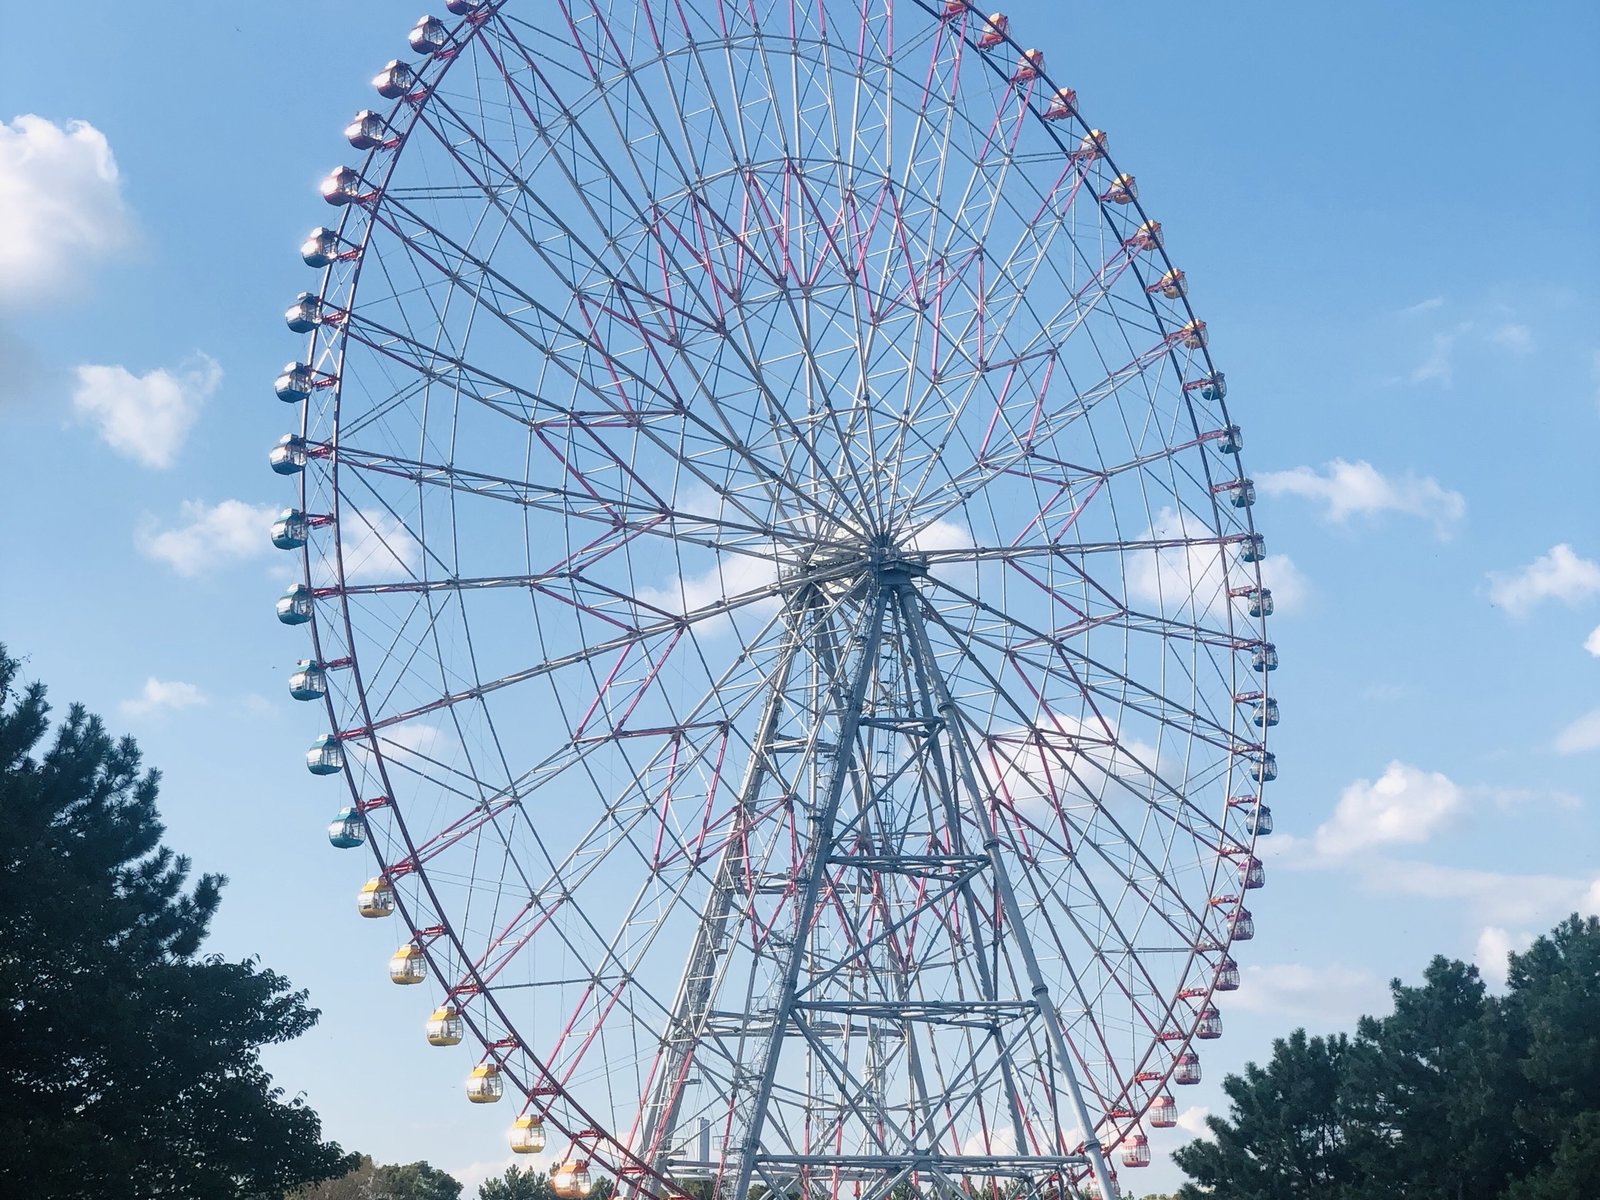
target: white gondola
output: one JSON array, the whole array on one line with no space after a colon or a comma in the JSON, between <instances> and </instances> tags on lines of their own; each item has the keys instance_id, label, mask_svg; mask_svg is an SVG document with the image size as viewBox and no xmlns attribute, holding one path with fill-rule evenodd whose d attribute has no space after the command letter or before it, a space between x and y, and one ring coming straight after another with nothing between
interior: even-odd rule
<instances>
[{"instance_id":1,"label":"white gondola","mask_svg":"<svg viewBox=\"0 0 1600 1200\"><path fill-rule=\"evenodd\" d=\"M313 614L314 600L311 590L305 584L294 584L289 587L275 603L275 611L280 622L287 625L298 625L306 623L311 620Z\"/></svg>"},{"instance_id":2,"label":"white gondola","mask_svg":"<svg viewBox=\"0 0 1600 1200\"><path fill-rule=\"evenodd\" d=\"M381 96L390 99L397 99L410 93L417 83L417 76L409 64L399 60L390 60L372 80L372 84Z\"/></svg>"},{"instance_id":3,"label":"white gondola","mask_svg":"<svg viewBox=\"0 0 1600 1200\"><path fill-rule=\"evenodd\" d=\"M338 232L328 227L319 227L312 230L301 247L301 256L306 265L316 268L324 268L341 256Z\"/></svg>"},{"instance_id":4,"label":"white gondola","mask_svg":"<svg viewBox=\"0 0 1600 1200\"><path fill-rule=\"evenodd\" d=\"M369 109L358 111L344 131L348 143L356 149L367 151L381 147L390 146L394 143L394 137L385 119L379 114Z\"/></svg>"},{"instance_id":5,"label":"white gondola","mask_svg":"<svg viewBox=\"0 0 1600 1200\"><path fill-rule=\"evenodd\" d=\"M308 770L314 775L323 776L339 773L344 769L345 761L342 744L336 736L325 734L315 739L305 756Z\"/></svg>"},{"instance_id":6,"label":"white gondola","mask_svg":"<svg viewBox=\"0 0 1600 1200\"><path fill-rule=\"evenodd\" d=\"M289 676L288 686L291 697L301 701L314 701L326 696L328 688L325 668L312 660L304 659L298 661L296 668Z\"/></svg>"},{"instance_id":7,"label":"white gondola","mask_svg":"<svg viewBox=\"0 0 1600 1200\"><path fill-rule=\"evenodd\" d=\"M277 442L269 453L269 465L275 473L286 476L298 474L304 470L308 458L307 447L304 439L294 434L286 434Z\"/></svg>"},{"instance_id":8,"label":"white gondola","mask_svg":"<svg viewBox=\"0 0 1600 1200\"><path fill-rule=\"evenodd\" d=\"M324 180L320 188L324 200L331 205L340 206L360 203L368 195L363 190L363 181L359 172L349 166L340 166L332 171Z\"/></svg>"},{"instance_id":9,"label":"white gondola","mask_svg":"<svg viewBox=\"0 0 1600 1200\"><path fill-rule=\"evenodd\" d=\"M414 52L421 54L435 55L447 49L451 43L450 35L444 23L436 17L425 16L418 19L408 35L408 43Z\"/></svg>"}]
</instances>

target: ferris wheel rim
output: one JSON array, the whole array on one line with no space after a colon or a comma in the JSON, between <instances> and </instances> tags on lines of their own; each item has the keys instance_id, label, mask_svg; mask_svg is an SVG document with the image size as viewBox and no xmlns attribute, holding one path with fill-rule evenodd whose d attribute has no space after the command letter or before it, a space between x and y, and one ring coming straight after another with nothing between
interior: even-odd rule
<instances>
[{"instance_id":1,"label":"ferris wheel rim","mask_svg":"<svg viewBox=\"0 0 1600 1200\"><path fill-rule=\"evenodd\" d=\"M346 643L353 645L359 640L353 624L349 602L345 592L342 545L339 540L340 536L340 527L337 520L338 512L337 506L342 498L342 492L338 485L337 474L343 461L340 455L333 455L330 469L333 474L334 481L331 489L335 505L334 537L336 549L336 559L340 563L339 588ZM373 720L373 715L367 703L366 689L360 682L359 655L351 667L353 677L357 680L356 687L362 707L364 723L363 728L371 732L381 726ZM392 797L395 791L389 781L382 748L374 738L373 754L379 775L384 780L385 794ZM395 806L395 819L402 833L410 860L413 861L418 852L418 847L412 842L409 834L405 830L403 813ZM441 935L454 943L454 947L462 962L470 964L473 960L464 945L457 940L455 930L447 928ZM418 874L424 887L428 889L430 899L436 911L442 911L442 905L432 890L432 884L426 872L418 870ZM338 381L335 387L334 402L336 409L342 398L344 384L342 368L338 373ZM385 178L385 186L399 162L401 154L397 151L390 163ZM327 705L330 720L335 729L339 728L337 716L330 696ZM369 220L363 236L363 247L371 239L376 223ZM410 136L411 131L421 114L422 104L417 104L411 123L407 128L406 137ZM303 559L308 583L312 577L312 567L308 549ZM1213 373L1208 351L1202 346L1199 351L1203 357L1207 373ZM360 269L359 263L351 284L351 293L356 295L359 287ZM320 658L322 654L321 642L317 640L317 624L314 620L312 629L315 647ZM306 405L302 436L310 433L309 422L310 406ZM497 14L503 5L499 3L485 6L488 17ZM1163 246L1159 246L1154 249L1161 255L1161 261L1170 270L1171 266ZM1186 297L1182 297L1182 305L1190 320L1195 319ZM1164 320L1152 302L1151 311L1158 324ZM1253 533L1253 523L1249 514L1245 512L1246 530ZM919 6L931 13L935 13L935 7L919 0ZM493 988L484 983L484 991L494 1003ZM502 1010L502 1018L508 1028L515 1028L514 1024ZM452 59L441 66L439 73L440 77L456 59ZM1013 49L1020 49L1020 45L1010 40L1007 34L1007 47ZM481 25L474 25L471 36L477 36L481 29ZM1139 264L1133 263L1132 269L1141 280ZM1221 503L1214 491L1211 499L1214 506ZM425 931L417 929L413 922L413 936L419 936ZM1226 418L1226 409L1219 399L1218 406ZM1051 134L1059 143L1061 139L1055 130L1051 129ZM1142 206L1136 209L1141 218L1146 218ZM331 266L325 273L325 279L331 279L332 271ZM341 340L339 353L343 354L346 342ZM397 109L405 105L406 101L402 98L396 105ZM345 221L350 220L354 214L347 211ZM929 523L939 519L938 515L929 518ZM353 777L350 782L354 794L355 783ZM1259 584L1259 569L1255 573ZM1105 208L1105 201L1100 201L1101 207ZM302 479L302 489L304 493L305 481ZM356 794L355 798L359 801L363 798ZM618 1149L625 1149L619 1141ZM459 392L455 402L460 403ZM1151 1048L1153 1053L1156 1044L1152 1043ZM1034 112L1034 117L1038 118L1038 113ZM1198 437L1199 431L1197 427L1195 431ZM1169 1066L1168 1075L1172 1072ZM1209 460L1201 460L1206 461L1209 468ZM408 923L411 917L407 916ZM1183 1044L1187 1046L1187 1040ZM1151 1089L1153 1095L1155 1089Z\"/></svg>"}]
</instances>

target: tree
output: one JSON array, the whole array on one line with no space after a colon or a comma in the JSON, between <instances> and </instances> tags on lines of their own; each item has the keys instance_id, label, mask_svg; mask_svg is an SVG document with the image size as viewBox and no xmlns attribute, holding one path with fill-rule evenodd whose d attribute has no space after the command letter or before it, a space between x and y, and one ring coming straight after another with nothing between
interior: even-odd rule
<instances>
[{"instance_id":1,"label":"tree","mask_svg":"<svg viewBox=\"0 0 1600 1200\"><path fill-rule=\"evenodd\" d=\"M1549 1164L1524 1180L1514 1183L1505 1194L1505 1200L1593 1200L1596 1186L1600 1184L1600 1112L1587 1112L1579 1115L1565 1132Z\"/></svg>"},{"instance_id":2,"label":"tree","mask_svg":"<svg viewBox=\"0 0 1600 1200\"><path fill-rule=\"evenodd\" d=\"M402 1165L378 1165L368 1156L363 1155L352 1169L344 1175L300 1189L293 1194L292 1200L458 1200L464 1186L452 1176L423 1161Z\"/></svg>"},{"instance_id":3,"label":"tree","mask_svg":"<svg viewBox=\"0 0 1600 1200\"><path fill-rule=\"evenodd\" d=\"M287 1100L260 1063L261 1047L298 1038L319 1016L284 978L250 960L234 962L199 954L225 880L209 874L187 887L190 862L164 846L156 809L159 775L143 769L137 745L128 737L114 742L98 719L74 704L42 757L34 757L50 726L43 685L17 686L18 665L0 645L0 1046L0 1194L35 1197L75 1196L208 1197L279 1196L290 1187L338 1174L350 1164L337 1145L321 1142L319 1117L298 1098Z\"/></svg>"},{"instance_id":4,"label":"tree","mask_svg":"<svg viewBox=\"0 0 1600 1200\"><path fill-rule=\"evenodd\" d=\"M1418 1181L1428 1181L1432 1195L1451 1200L1495 1200L1526 1159L1511 1128L1510 1113L1521 1091L1500 1008L1487 994L1476 967L1436 956L1426 970L1422 986L1408 987L1396 979L1390 984L1395 1010L1384 1018L1363 1017L1358 1026L1359 1049L1347 1087L1361 1098L1367 1121L1382 1132L1389 1153L1372 1155L1367 1164L1371 1182L1393 1194L1403 1194Z\"/></svg>"},{"instance_id":5,"label":"tree","mask_svg":"<svg viewBox=\"0 0 1600 1200\"><path fill-rule=\"evenodd\" d=\"M1231 1102L1229 1119L1207 1118L1215 1140L1196 1140L1178 1149L1173 1159L1195 1182L1180 1189L1179 1200L1198 1200L1216 1193L1237 1200L1340 1200L1357 1195L1363 1174L1354 1150L1367 1136L1357 1130L1343 1081L1352 1049L1346 1036L1310 1037L1298 1029L1288 1038L1274 1041L1272 1058L1265 1070L1250 1062L1243 1076L1228 1075L1223 1084Z\"/></svg>"},{"instance_id":6,"label":"tree","mask_svg":"<svg viewBox=\"0 0 1600 1200\"><path fill-rule=\"evenodd\" d=\"M458 1200L464 1186L453 1177L425 1162L420 1161L409 1164L378 1167L373 1175L372 1200Z\"/></svg>"},{"instance_id":7,"label":"tree","mask_svg":"<svg viewBox=\"0 0 1600 1200\"><path fill-rule=\"evenodd\" d=\"M1521 953L1509 957L1508 994L1503 1004L1509 1038L1518 1055L1517 1067L1523 1086L1515 1121L1536 1160L1553 1154L1579 1114L1600 1112L1600 919L1573 915Z\"/></svg>"},{"instance_id":8,"label":"tree","mask_svg":"<svg viewBox=\"0 0 1600 1200\"><path fill-rule=\"evenodd\" d=\"M1183 1146L1174 1157L1194 1181L1179 1191L1181 1200L1226 1195L1241 1200L1276 1200L1277 1196L1324 1200L1591 1200L1600 1194L1600 919L1573 915L1510 962L1506 996L1490 996L1473 966L1440 957L1433 960L1418 987L1392 982L1393 1012L1382 1018L1362 1017L1356 1038L1307 1038L1303 1030L1278 1044L1266 1070L1251 1065L1223 1083L1232 1103L1227 1119L1209 1118L1216 1140Z\"/></svg>"},{"instance_id":9,"label":"tree","mask_svg":"<svg viewBox=\"0 0 1600 1200\"><path fill-rule=\"evenodd\" d=\"M479 1188L479 1200L554 1200L554 1193L545 1174L532 1168L521 1168L511 1165L502 1176L486 1180Z\"/></svg>"}]
</instances>

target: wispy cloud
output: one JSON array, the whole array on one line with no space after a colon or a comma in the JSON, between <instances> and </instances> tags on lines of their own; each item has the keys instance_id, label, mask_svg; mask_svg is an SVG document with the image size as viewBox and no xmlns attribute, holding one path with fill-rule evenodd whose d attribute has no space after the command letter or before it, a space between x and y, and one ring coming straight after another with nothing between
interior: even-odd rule
<instances>
[{"instance_id":1,"label":"wispy cloud","mask_svg":"<svg viewBox=\"0 0 1600 1200\"><path fill-rule=\"evenodd\" d=\"M182 502L179 525L165 529L158 528L154 518L148 516L136 536L136 545L145 556L164 563L184 577L195 577L214 569L265 554L271 549L268 531L278 511L270 506L253 505L237 500L226 500L211 506L195 501Z\"/></svg>"},{"instance_id":2,"label":"wispy cloud","mask_svg":"<svg viewBox=\"0 0 1600 1200\"><path fill-rule=\"evenodd\" d=\"M1556 751L1563 755L1571 755L1600 749L1600 709L1595 709L1580 717L1562 729L1558 734L1554 743Z\"/></svg>"},{"instance_id":3,"label":"wispy cloud","mask_svg":"<svg viewBox=\"0 0 1600 1200\"><path fill-rule=\"evenodd\" d=\"M1204 1106L1191 1106L1177 1116L1177 1126L1199 1139L1212 1140L1214 1135L1206 1122L1211 1110Z\"/></svg>"},{"instance_id":4,"label":"wispy cloud","mask_svg":"<svg viewBox=\"0 0 1600 1200\"><path fill-rule=\"evenodd\" d=\"M132 236L132 222L124 201L116 162L104 134L85 121L68 121L64 126L29 113L0 124L0 205L6 216L0 223L0 308L21 309L70 295L79 288L92 268L127 245Z\"/></svg>"},{"instance_id":5,"label":"wispy cloud","mask_svg":"<svg viewBox=\"0 0 1600 1200\"><path fill-rule=\"evenodd\" d=\"M1526 566L1510 571L1488 573L1489 595L1492 602L1514 616L1524 616L1545 599L1555 599L1572 607L1600 594L1600 564L1581 557L1567 544L1561 542Z\"/></svg>"},{"instance_id":6,"label":"wispy cloud","mask_svg":"<svg viewBox=\"0 0 1600 1200\"><path fill-rule=\"evenodd\" d=\"M122 701L119 706L120 711L127 716L144 716L167 711L175 711L202 706L208 703L208 698L195 684L178 681L163 681L150 676L137 698Z\"/></svg>"},{"instance_id":7,"label":"wispy cloud","mask_svg":"<svg viewBox=\"0 0 1600 1200\"><path fill-rule=\"evenodd\" d=\"M1407 379L1413 384L1433 383L1448 386L1453 382L1455 350L1459 339L1471 329L1470 323L1463 323L1450 330L1434 333L1431 338L1427 355L1408 375Z\"/></svg>"},{"instance_id":8,"label":"wispy cloud","mask_svg":"<svg viewBox=\"0 0 1600 1200\"><path fill-rule=\"evenodd\" d=\"M152 468L168 468L174 463L204 403L214 394L222 379L221 367L207 355L199 354L176 370L155 369L138 376L119 365L81 365L76 367L72 406L79 418L95 425L102 439L118 453Z\"/></svg>"},{"instance_id":9,"label":"wispy cloud","mask_svg":"<svg viewBox=\"0 0 1600 1200\"><path fill-rule=\"evenodd\" d=\"M422 545L403 522L386 512L368 513L347 505L341 510L339 542L344 580L361 582L402 581L414 578L421 565ZM330 583L335 572L335 565L330 555L318 564L318 577Z\"/></svg>"},{"instance_id":10,"label":"wispy cloud","mask_svg":"<svg viewBox=\"0 0 1600 1200\"><path fill-rule=\"evenodd\" d=\"M1425 352L1420 362L1402 377L1390 381L1417 384L1432 384L1447 388L1453 384L1458 357L1474 348L1498 350L1519 357L1532 353L1535 348L1534 332L1530 326L1515 319L1505 305L1480 306L1477 316L1437 329L1429 335ZM1401 310L1401 316L1412 317L1444 307L1442 298L1434 297Z\"/></svg>"},{"instance_id":11,"label":"wispy cloud","mask_svg":"<svg viewBox=\"0 0 1600 1200\"><path fill-rule=\"evenodd\" d=\"M1513 322L1508 322L1497 327L1490 332L1489 337L1491 342L1518 355L1526 355L1534 350L1532 331L1527 325Z\"/></svg>"},{"instance_id":12,"label":"wispy cloud","mask_svg":"<svg viewBox=\"0 0 1600 1200\"><path fill-rule=\"evenodd\" d=\"M461 1184L463 1196L476 1196L482 1184L491 1179L501 1177L512 1166L549 1171L554 1163L554 1155L547 1153L534 1156L508 1155L504 1159L475 1162L449 1170L449 1174Z\"/></svg>"},{"instance_id":13,"label":"wispy cloud","mask_svg":"<svg viewBox=\"0 0 1600 1200\"><path fill-rule=\"evenodd\" d=\"M1336 964L1247 965L1242 969L1240 990L1223 998L1223 1009L1270 1015L1289 1023L1353 1021L1358 1016L1387 1009L1387 990L1383 981L1370 970Z\"/></svg>"},{"instance_id":14,"label":"wispy cloud","mask_svg":"<svg viewBox=\"0 0 1600 1200\"><path fill-rule=\"evenodd\" d=\"M1368 890L1380 894L1414 897L1465 905L1478 920L1503 927L1541 924L1591 904L1596 894L1596 881L1551 875L1509 873L1448 866L1412 860L1375 858L1359 862L1361 884Z\"/></svg>"},{"instance_id":15,"label":"wispy cloud","mask_svg":"<svg viewBox=\"0 0 1600 1200\"><path fill-rule=\"evenodd\" d=\"M1600 657L1600 627L1598 627L1589 634L1584 643L1584 649L1591 655Z\"/></svg>"},{"instance_id":16,"label":"wispy cloud","mask_svg":"<svg viewBox=\"0 0 1600 1200\"><path fill-rule=\"evenodd\" d=\"M1466 512L1464 496L1439 484L1437 480L1410 472L1388 477L1365 460L1353 462L1337 458L1326 463L1320 471L1308 466L1258 475L1257 484L1266 496L1298 496L1320 505L1325 520L1342 525L1354 517L1374 517L1391 511L1432 521L1439 537L1447 537Z\"/></svg>"}]
</instances>

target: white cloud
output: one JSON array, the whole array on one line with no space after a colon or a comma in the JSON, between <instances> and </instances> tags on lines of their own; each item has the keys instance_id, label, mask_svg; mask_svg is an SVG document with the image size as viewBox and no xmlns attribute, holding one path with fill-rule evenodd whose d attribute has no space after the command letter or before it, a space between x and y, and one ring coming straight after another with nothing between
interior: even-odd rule
<instances>
[{"instance_id":1,"label":"white cloud","mask_svg":"<svg viewBox=\"0 0 1600 1200\"><path fill-rule=\"evenodd\" d=\"M370 515L358 509L346 506L340 513L339 548L342 559L344 583L363 582L401 581L415 578L421 564L422 546L401 520L383 511ZM332 556L332 538L322 541L325 554L316 564L318 582L332 582L336 565Z\"/></svg>"},{"instance_id":2,"label":"white cloud","mask_svg":"<svg viewBox=\"0 0 1600 1200\"><path fill-rule=\"evenodd\" d=\"M103 440L118 452L149 467L164 468L172 466L204 402L214 394L223 376L220 366L208 356L198 353L190 362L174 371L158 368L136 376L120 365L81 365L75 368L76 383L72 397L73 410L79 417L96 425Z\"/></svg>"},{"instance_id":3,"label":"white cloud","mask_svg":"<svg viewBox=\"0 0 1600 1200\"><path fill-rule=\"evenodd\" d=\"M1596 627L1596 629L1589 634L1584 643L1584 649L1591 655L1600 657L1600 627Z\"/></svg>"},{"instance_id":4,"label":"white cloud","mask_svg":"<svg viewBox=\"0 0 1600 1200\"><path fill-rule=\"evenodd\" d=\"M1572 793L1557 789L1545 790L1527 788L1480 786L1468 790L1475 795L1483 797L1493 802L1502 812L1517 812L1531 808L1538 809L1557 808L1575 812L1583 807L1581 798Z\"/></svg>"},{"instance_id":5,"label":"white cloud","mask_svg":"<svg viewBox=\"0 0 1600 1200\"><path fill-rule=\"evenodd\" d=\"M454 744L454 738L448 736L441 727L419 721L414 721L383 730L379 735L384 753L414 756L438 760L441 756L441 752Z\"/></svg>"},{"instance_id":6,"label":"white cloud","mask_svg":"<svg viewBox=\"0 0 1600 1200\"><path fill-rule=\"evenodd\" d=\"M1420 842L1451 822L1463 807L1462 789L1441 773L1428 773L1394 760L1377 781L1357 780L1343 790L1330 820L1319 827L1314 838L1318 853L1336 859L1379 845Z\"/></svg>"},{"instance_id":7,"label":"white cloud","mask_svg":"<svg viewBox=\"0 0 1600 1200\"><path fill-rule=\"evenodd\" d=\"M1505 986L1508 974L1508 957L1511 952L1525 950L1534 941L1534 934L1526 932L1511 933L1500 927L1491 925L1483 928L1477 940L1474 959L1482 976L1492 985L1498 988Z\"/></svg>"},{"instance_id":8,"label":"white cloud","mask_svg":"<svg viewBox=\"0 0 1600 1200\"><path fill-rule=\"evenodd\" d=\"M461 1167L450 1169L449 1174L462 1184L462 1197L476 1196L481 1185L488 1180L503 1176L507 1169L513 1166L550 1172L556 1158L548 1152L540 1155L509 1155L502 1160L476 1161Z\"/></svg>"},{"instance_id":9,"label":"white cloud","mask_svg":"<svg viewBox=\"0 0 1600 1200\"><path fill-rule=\"evenodd\" d=\"M1155 539L1187 538L1190 544L1129 551L1124 558L1129 600L1137 604L1148 604L1169 615L1187 614L1202 618L1229 601L1225 594L1227 552L1217 543L1215 534L1200 520L1169 507L1159 511L1145 537ZM1262 585L1273 592L1274 608L1280 614L1292 612L1303 603L1312 589L1307 578L1287 555L1270 554L1260 565ZM1242 571L1234 571L1231 582L1238 587L1249 578Z\"/></svg>"},{"instance_id":10,"label":"white cloud","mask_svg":"<svg viewBox=\"0 0 1600 1200\"><path fill-rule=\"evenodd\" d=\"M924 552L970 548L975 544L970 531L959 523L944 519L939 519L917 532L908 545L911 550Z\"/></svg>"},{"instance_id":11,"label":"white cloud","mask_svg":"<svg viewBox=\"0 0 1600 1200\"><path fill-rule=\"evenodd\" d=\"M118 709L127 716L145 716L161 711L175 711L208 704L208 699L196 685L179 681L163 681L150 676L146 681L139 698L122 701Z\"/></svg>"},{"instance_id":12,"label":"white cloud","mask_svg":"<svg viewBox=\"0 0 1600 1200\"><path fill-rule=\"evenodd\" d=\"M962 1152L966 1154L981 1154L985 1153L1006 1154L1013 1152L1016 1147L1015 1134L1008 1128L999 1128L986 1133L979 1131L969 1135L962 1141Z\"/></svg>"},{"instance_id":13,"label":"white cloud","mask_svg":"<svg viewBox=\"0 0 1600 1200\"><path fill-rule=\"evenodd\" d=\"M1355 516L1371 517L1386 512L1396 512L1432 521L1439 536L1445 537L1466 512L1465 497L1440 485L1435 479L1408 472L1398 477L1386 477L1368 462L1335 459L1325 464L1320 472L1308 466L1258 475L1257 482L1264 495L1295 495L1323 505L1325 519L1341 525Z\"/></svg>"},{"instance_id":14,"label":"white cloud","mask_svg":"<svg viewBox=\"0 0 1600 1200\"><path fill-rule=\"evenodd\" d=\"M1600 749L1600 709L1595 709L1585 714L1562 729L1555 739L1554 746L1559 754L1570 755Z\"/></svg>"},{"instance_id":15,"label":"white cloud","mask_svg":"<svg viewBox=\"0 0 1600 1200\"><path fill-rule=\"evenodd\" d=\"M676 585L662 588L646 587L640 589L639 596L645 603L668 612L687 613L721 603L730 598L774 584L778 579L778 567L772 560L741 554L730 553L719 557L715 563L702 573L678 578ZM770 605L775 606L777 602L774 597Z\"/></svg>"},{"instance_id":16,"label":"white cloud","mask_svg":"<svg viewBox=\"0 0 1600 1200\"><path fill-rule=\"evenodd\" d=\"M1127 568L1127 586L1130 599L1154 604L1169 612L1192 606L1202 613L1218 602L1223 590L1224 564L1221 548L1203 522L1171 507L1161 509L1144 536L1153 539L1187 539L1191 544L1163 548L1155 551L1141 550L1130 552Z\"/></svg>"},{"instance_id":17,"label":"white cloud","mask_svg":"<svg viewBox=\"0 0 1600 1200\"><path fill-rule=\"evenodd\" d=\"M1152 772L1161 773L1158 748L1111 725L1045 710L1038 715L1035 726L994 732L987 737L978 759L978 771L1011 803L1037 812L1057 808L1078 808L1089 816L1124 797L1125 790L1112 784L1114 779L1141 793L1153 786Z\"/></svg>"},{"instance_id":18,"label":"white cloud","mask_svg":"<svg viewBox=\"0 0 1600 1200\"><path fill-rule=\"evenodd\" d=\"M1557 545L1525 567L1513 571L1488 573L1490 600L1516 617L1525 615L1544 599L1557 599L1571 607L1600 594L1600 564L1580 557L1566 543Z\"/></svg>"},{"instance_id":19,"label":"white cloud","mask_svg":"<svg viewBox=\"0 0 1600 1200\"><path fill-rule=\"evenodd\" d=\"M1376 859L1362 862L1362 883L1370 890L1380 893L1466 903L1481 922L1505 927L1543 924L1584 905L1595 891L1596 882L1557 876L1505 873L1444 866L1412 860Z\"/></svg>"},{"instance_id":20,"label":"white cloud","mask_svg":"<svg viewBox=\"0 0 1600 1200\"><path fill-rule=\"evenodd\" d=\"M1288 555L1272 554L1261 562L1262 584L1273 593L1275 613L1291 613L1301 608L1311 590L1310 582Z\"/></svg>"},{"instance_id":21,"label":"white cloud","mask_svg":"<svg viewBox=\"0 0 1600 1200\"><path fill-rule=\"evenodd\" d=\"M153 518L147 517L136 537L138 548L146 556L166 563L183 576L196 577L211 569L264 554L271 549L269 529L279 510L269 506L252 505L236 500L226 500L211 507L196 501L183 501L180 512L180 525L169 529L157 529Z\"/></svg>"},{"instance_id":22,"label":"white cloud","mask_svg":"<svg viewBox=\"0 0 1600 1200\"><path fill-rule=\"evenodd\" d=\"M1532 335L1529 327L1519 323L1509 322L1495 328L1490 334L1490 340L1497 345L1516 354L1523 355L1533 352L1534 347Z\"/></svg>"},{"instance_id":23,"label":"white cloud","mask_svg":"<svg viewBox=\"0 0 1600 1200\"><path fill-rule=\"evenodd\" d=\"M1271 965L1247 965L1242 968L1240 990L1224 995L1219 1002L1227 1009L1269 1015L1287 1026L1315 1021L1351 1021L1362 1014L1374 1014L1387 1007L1387 990L1382 980L1370 970L1337 964L1313 965L1291 963Z\"/></svg>"},{"instance_id":24,"label":"white cloud","mask_svg":"<svg viewBox=\"0 0 1600 1200\"><path fill-rule=\"evenodd\" d=\"M1177 1116L1177 1126L1197 1138L1204 1140L1214 1140L1214 1134L1206 1123L1206 1119L1210 1114L1209 1108L1202 1106L1191 1106Z\"/></svg>"},{"instance_id":25,"label":"white cloud","mask_svg":"<svg viewBox=\"0 0 1600 1200\"><path fill-rule=\"evenodd\" d=\"M1442 296L1433 296L1411 305L1401 310L1403 315L1415 315L1434 310L1442 306L1445 302Z\"/></svg>"},{"instance_id":26,"label":"white cloud","mask_svg":"<svg viewBox=\"0 0 1600 1200\"><path fill-rule=\"evenodd\" d=\"M0 211L6 215L0 223L0 307L19 309L67 295L79 286L91 266L125 246L131 237L131 222L122 198L118 169L105 136L86 121L69 121L63 126L30 113L0 124Z\"/></svg>"}]
</instances>

